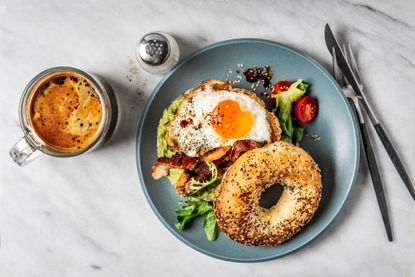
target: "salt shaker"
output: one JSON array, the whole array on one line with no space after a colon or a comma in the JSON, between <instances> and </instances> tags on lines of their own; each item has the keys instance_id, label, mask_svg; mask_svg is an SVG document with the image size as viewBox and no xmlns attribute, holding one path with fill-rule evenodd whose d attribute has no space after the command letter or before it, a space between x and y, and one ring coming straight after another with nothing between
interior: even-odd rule
<instances>
[{"instance_id":1,"label":"salt shaker","mask_svg":"<svg viewBox=\"0 0 415 277\"><path fill-rule=\"evenodd\" d=\"M170 70L173 66L177 64L179 59L180 51L177 43L173 36L163 32L152 32L145 35L140 41L137 47L136 52L138 61L141 66L147 71L151 73L158 74L163 74Z\"/></svg>"}]
</instances>

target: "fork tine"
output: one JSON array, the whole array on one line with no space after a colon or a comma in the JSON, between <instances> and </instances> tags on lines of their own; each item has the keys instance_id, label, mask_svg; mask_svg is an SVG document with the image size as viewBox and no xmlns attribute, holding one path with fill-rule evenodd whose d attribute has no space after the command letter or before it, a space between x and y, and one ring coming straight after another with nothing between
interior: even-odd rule
<instances>
[{"instance_id":1,"label":"fork tine","mask_svg":"<svg viewBox=\"0 0 415 277\"><path fill-rule=\"evenodd\" d=\"M346 49L346 45L343 44L342 47L343 52L347 63L350 65L351 63L350 56L348 50Z\"/></svg>"},{"instance_id":2,"label":"fork tine","mask_svg":"<svg viewBox=\"0 0 415 277\"><path fill-rule=\"evenodd\" d=\"M352 69L359 84L362 85L362 81L361 80L360 75L355 58L350 44L348 42L347 47L348 45L348 50L350 58L350 64Z\"/></svg>"}]
</instances>

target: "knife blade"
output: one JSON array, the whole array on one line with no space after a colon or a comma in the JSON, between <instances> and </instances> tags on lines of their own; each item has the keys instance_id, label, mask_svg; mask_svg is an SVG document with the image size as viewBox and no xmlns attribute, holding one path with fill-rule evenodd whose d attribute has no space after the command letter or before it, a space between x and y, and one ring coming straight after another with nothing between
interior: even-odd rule
<instances>
[{"instance_id":1,"label":"knife blade","mask_svg":"<svg viewBox=\"0 0 415 277\"><path fill-rule=\"evenodd\" d=\"M385 149L412 198L415 202L415 191L413 183L398 154L395 148L385 130L382 123L377 119L366 98L361 88L358 83L356 78L342 51L340 46L328 24L325 25L325 39L327 47L332 56L332 49L334 49L338 66L358 97L360 102L370 119Z\"/></svg>"}]
</instances>

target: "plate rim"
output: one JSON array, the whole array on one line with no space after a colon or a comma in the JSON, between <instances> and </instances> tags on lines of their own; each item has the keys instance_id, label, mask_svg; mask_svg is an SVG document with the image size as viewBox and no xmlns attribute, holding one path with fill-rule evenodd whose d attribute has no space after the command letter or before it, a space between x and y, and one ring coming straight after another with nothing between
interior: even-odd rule
<instances>
[{"instance_id":1,"label":"plate rim","mask_svg":"<svg viewBox=\"0 0 415 277\"><path fill-rule=\"evenodd\" d=\"M320 236L336 218L343 208L352 188L356 182L360 161L360 147L359 134L357 124L357 119L340 87L328 71L318 62L310 56L294 48L278 42L270 40L257 38L236 38L222 41L207 45L193 52L187 56L171 69L157 84L148 98L141 114L136 134L135 152L137 173L139 178L140 184L146 199L151 208L159 220L169 231L175 237L193 249L211 257L222 260L241 263L251 263L268 261L283 257L302 248ZM210 252L192 243L179 234L178 231L171 227L163 217L158 210L150 197L146 188L141 168L140 153L141 135L145 119L154 98L161 87L178 69L185 65L188 61L201 54L212 49L223 46L233 44L238 44L240 43L252 43L265 44L279 47L289 51L307 60L320 70L330 81L337 88L337 92L341 97L348 111L348 115L351 119L354 138L353 142L356 146L354 155L355 161L353 172L353 176L348 186L348 189L340 204L332 216L315 235L295 247L284 252L259 258L238 258L230 257Z\"/></svg>"}]
</instances>

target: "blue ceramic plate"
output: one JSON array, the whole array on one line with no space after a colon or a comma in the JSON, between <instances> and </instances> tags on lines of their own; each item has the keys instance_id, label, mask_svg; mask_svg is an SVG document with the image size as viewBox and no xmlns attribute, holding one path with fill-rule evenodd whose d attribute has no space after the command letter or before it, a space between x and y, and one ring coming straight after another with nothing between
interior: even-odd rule
<instances>
[{"instance_id":1,"label":"blue ceramic plate","mask_svg":"<svg viewBox=\"0 0 415 277\"><path fill-rule=\"evenodd\" d=\"M138 174L146 197L154 212L171 233L186 244L203 253L221 259L239 262L257 262L276 258L287 254L302 247L321 234L333 220L343 205L356 178L359 159L359 148L356 121L340 88L328 72L312 58L288 47L271 41L255 39L237 39L217 43L206 47L187 57L162 79L156 87L147 103L138 128L136 148ZM225 79L231 69L234 73L238 64L263 66L271 65L274 72L273 82L284 79L293 80L301 78L310 84L310 93L319 100L319 113L317 119L308 125L308 133L319 134L321 140L315 141L309 137L304 138L301 146L310 152L321 168L323 179L323 193L319 208L311 221L294 237L281 245L273 247L250 247L239 244L231 240L222 232L214 243L207 240L202 227L203 219L199 217L189 228L182 232L178 232L175 227L176 217L175 210L179 208L179 198L176 194L173 187L166 178L156 181L151 178L150 170L156 158L156 134L158 123L164 109L184 91L195 86L207 78ZM250 84L244 81L237 85L240 87L250 88Z\"/></svg>"}]
</instances>

